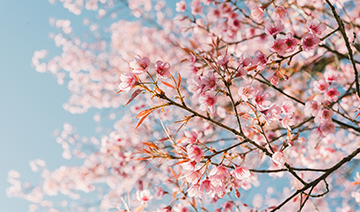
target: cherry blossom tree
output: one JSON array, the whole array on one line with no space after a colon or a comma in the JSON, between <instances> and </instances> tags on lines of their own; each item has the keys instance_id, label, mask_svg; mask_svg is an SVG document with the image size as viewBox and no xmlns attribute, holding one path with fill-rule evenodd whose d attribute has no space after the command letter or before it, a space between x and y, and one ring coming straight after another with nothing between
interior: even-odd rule
<instances>
[{"instance_id":1,"label":"cherry blossom tree","mask_svg":"<svg viewBox=\"0 0 360 212\"><path fill-rule=\"evenodd\" d=\"M92 33L93 41L72 35L71 20L52 20L60 32L52 35L56 45L62 48L62 54L49 59L45 50L35 52L32 62L37 71L53 73L59 84L67 83L71 96L63 108L71 113L86 113L89 108L111 109L112 113L107 117L96 116L95 120L110 118L117 120L112 129L103 137L81 138L70 124L64 124L64 129L56 139L64 149L63 157L68 159L74 156L83 159L83 165L71 167L63 166L55 170L48 170L43 160L30 161L31 169L41 172L42 181L35 185L24 184L17 171L9 171L7 196L25 198L32 203L30 210L59 211L223 211L360 211L360 170L358 165L360 157L360 124L358 120L360 104L359 68L360 1L338 0L194 0L173 2L145 0L98 0L70 1L60 0L70 12L80 16L83 10L97 11L97 18L111 20L111 25L103 27L88 20L84 21ZM117 7L126 8L137 19L133 21L118 19ZM74 200L55 204L48 197L62 194ZM95 194L96 201L90 204L82 202L85 193ZM121 118L115 115L123 110Z\"/></svg>"}]
</instances>

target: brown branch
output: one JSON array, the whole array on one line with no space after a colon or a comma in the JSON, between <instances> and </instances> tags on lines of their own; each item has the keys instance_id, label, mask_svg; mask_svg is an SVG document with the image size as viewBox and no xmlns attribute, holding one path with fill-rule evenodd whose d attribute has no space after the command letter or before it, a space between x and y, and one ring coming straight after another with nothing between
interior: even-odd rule
<instances>
[{"instance_id":1,"label":"brown branch","mask_svg":"<svg viewBox=\"0 0 360 212\"><path fill-rule=\"evenodd\" d=\"M349 40L346 34L344 24L342 20L339 16L334 7L329 0L326 0L327 3L331 9L332 12L339 26L339 29L342 35L346 45L346 47L348 51L348 57L352 64L354 71L356 88L356 92L359 99L360 97L360 87L358 77L359 79L358 73L353 56L352 50L350 45Z\"/></svg>"}]
</instances>

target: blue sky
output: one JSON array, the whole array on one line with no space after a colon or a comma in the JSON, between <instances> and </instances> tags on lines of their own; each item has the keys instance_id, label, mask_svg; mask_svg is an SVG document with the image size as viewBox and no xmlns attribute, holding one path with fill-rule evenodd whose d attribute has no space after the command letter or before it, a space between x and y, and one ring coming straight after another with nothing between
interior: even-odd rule
<instances>
[{"instance_id":1,"label":"blue sky","mask_svg":"<svg viewBox=\"0 0 360 212\"><path fill-rule=\"evenodd\" d=\"M5 190L10 184L6 182L7 172L12 169L19 171L23 180L27 180L34 183L38 183L40 179L39 173L33 173L29 166L29 161L39 158L46 161L48 170L53 170L62 165L74 165L75 161L68 161L62 158L62 149L51 134L56 129L62 130L63 123L67 122L77 127L77 132L82 136L92 136L96 126L93 120L93 116L96 111L91 111L83 115L73 115L67 112L62 108L62 104L67 101L70 93L65 85L59 86L52 75L38 73L31 66L31 61L34 51L47 48L51 57L60 53L60 49L56 48L53 41L48 36L49 32L57 30L49 25L49 18L70 19L79 26L84 16L76 16L70 13L59 3L52 5L46 0L20 0L16 1L0 0L0 96L1 100L0 107L0 199L1 211L7 212L22 211L28 211L29 202L19 199L6 197Z\"/></svg>"}]
</instances>

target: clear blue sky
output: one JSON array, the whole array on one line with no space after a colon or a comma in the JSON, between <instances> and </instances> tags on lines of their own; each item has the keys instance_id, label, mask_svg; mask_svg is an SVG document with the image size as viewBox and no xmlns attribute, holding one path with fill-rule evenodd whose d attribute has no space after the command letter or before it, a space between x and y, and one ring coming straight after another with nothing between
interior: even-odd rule
<instances>
[{"instance_id":1,"label":"clear blue sky","mask_svg":"<svg viewBox=\"0 0 360 212\"><path fill-rule=\"evenodd\" d=\"M0 0L0 110L0 207L2 212L19 212L28 210L29 202L15 198L6 198L5 189L10 185L6 180L7 172L12 169L19 171L23 180L28 180L32 182L39 182L40 178L39 173L32 173L28 161L39 158L45 160L50 171L63 165L72 165L74 161L68 161L62 158L62 148L50 134L56 129L62 129L63 123L67 122L77 127L80 136L91 136L95 128L92 115L97 111L91 111L84 115L73 115L67 112L62 108L62 104L68 100L69 92L65 85L59 86L52 75L38 73L30 65L34 51L47 48L52 56L59 54L60 50L55 47L54 43L48 36L49 32L57 30L50 26L48 21L50 17L62 19L71 19L75 25L80 26L84 16L76 16L71 14L59 3L52 5L46 0Z\"/></svg>"}]
</instances>

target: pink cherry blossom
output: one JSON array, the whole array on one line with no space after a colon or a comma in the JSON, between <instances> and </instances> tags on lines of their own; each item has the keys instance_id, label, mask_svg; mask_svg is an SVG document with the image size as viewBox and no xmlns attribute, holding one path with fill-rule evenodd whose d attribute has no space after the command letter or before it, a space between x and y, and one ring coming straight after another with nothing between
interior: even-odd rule
<instances>
[{"instance_id":1,"label":"pink cherry blossom","mask_svg":"<svg viewBox=\"0 0 360 212\"><path fill-rule=\"evenodd\" d=\"M141 201L142 203L143 204L144 204L151 200L153 197L150 192L149 190L138 190L136 193L137 200Z\"/></svg>"},{"instance_id":2,"label":"pink cherry blossom","mask_svg":"<svg viewBox=\"0 0 360 212\"><path fill-rule=\"evenodd\" d=\"M253 58L252 63L257 65L258 66L257 69L260 70L261 70L265 68L267 63L267 59L266 55L264 55L261 51L257 50L256 52L255 50L254 56L255 54L255 58Z\"/></svg>"},{"instance_id":3,"label":"pink cherry blossom","mask_svg":"<svg viewBox=\"0 0 360 212\"><path fill-rule=\"evenodd\" d=\"M209 175L211 179L211 180L215 180L218 181L218 184L222 184L230 178L230 174L227 168L221 165L220 166L214 167L211 171Z\"/></svg>"},{"instance_id":4,"label":"pink cherry blossom","mask_svg":"<svg viewBox=\"0 0 360 212\"><path fill-rule=\"evenodd\" d=\"M339 75L337 71L332 68L328 69L327 69L324 74L324 76L325 80L329 83L333 83L334 82L338 79Z\"/></svg>"},{"instance_id":5,"label":"pink cherry blossom","mask_svg":"<svg viewBox=\"0 0 360 212\"><path fill-rule=\"evenodd\" d=\"M169 73L170 64L166 62L164 63L160 60L156 62L155 66L157 74L157 75L159 78L163 78L165 79L169 77L170 77L170 71Z\"/></svg>"},{"instance_id":6,"label":"pink cherry blossom","mask_svg":"<svg viewBox=\"0 0 360 212\"><path fill-rule=\"evenodd\" d=\"M137 80L134 74L130 73L126 74L121 74L120 78L121 82L119 86L120 90L126 90L124 91L129 92L132 87L137 83Z\"/></svg>"},{"instance_id":7,"label":"pink cherry blossom","mask_svg":"<svg viewBox=\"0 0 360 212\"><path fill-rule=\"evenodd\" d=\"M317 101L313 100L312 100L305 102L305 108L304 110L306 115L316 116L320 110L321 109L320 105Z\"/></svg>"},{"instance_id":8,"label":"pink cherry blossom","mask_svg":"<svg viewBox=\"0 0 360 212\"><path fill-rule=\"evenodd\" d=\"M274 10L274 18L278 20L281 19L283 19L286 15L287 13L284 7L280 6L277 6Z\"/></svg>"},{"instance_id":9,"label":"pink cherry blossom","mask_svg":"<svg viewBox=\"0 0 360 212\"><path fill-rule=\"evenodd\" d=\"M248 101L256 96L257 92L258 92L256 88L254 87L240 87L238 93L241 99L245 101Z\"/></svg>"},{"instance_id":10,"label":"pink cherry blossom","mask_svg":"<svg viewBox=\"0 0 360 212\"><path fill-rule=\"evenodd\" d=\"M295 113L296 109L294 106L293 102L289 101L285 101L284 103L283 101L283 104L281 108L283 113L286 114L291 114Z\"/></svg>"},{"instance_id":11,"label":"pink cherry blossom","mask_svg":"<svg viewBox=\"0 0 360 212\"><path fill-rule=\"evenodd\" d=\"M205 190L206 193L213 198L215 196L216 192L215 188L212 184L211 180L207 178L207 179L202 180L201 183L200 189L203 190Z\"/></svg>"},{"instance_id":12,"label":"pink cherry blossom","mask_svg":"<svg viewBox=\"0 0 360 212\"><path fill-rule=\"evenodd\" d=\"M135 60L130 63L130 67L132 68L134 74L139 75L144 73L148 70L150 63L150 62L149 58L145 57L141 57L140 55L135 55L134 59Z\"/></svg>"},{"instance_id":13,"label":"pink cherry blossom","mask_svg":"<svg viewBox=\"0 0 360 212\"><path fill-rule=\"evenodd\" d=\"M317 37L314 35L310 33L308 33L304 35L301 40L301 44L304 51L309 51L314 49L317 48L317 47L321 40Z\"/></svg>"},{"instance_id":14,"label":"pink cherry blossom","mask_svg":"<svg viewBox=\"0 0 360 212\"><path fill-rule=\"evenodd\" d=\"M198 136L197 132L193 131L185 131L186 140L185 138L184 141L187 145L187 143L193 144L197 142Z\"/></svg>"},{"instance_id":15,"label":"pink cherry blossom","mask_svg":"<svg viewBox=\"0 0 360 212\"><path fill-rule=\"evenodd\" d=\"M215 113L215 106L217 99L217 98L213 92L207 92L202 95L201 95L199 99L200 105L200 109L204 111L210 110L208 111L211 113Z\"/></svg>"},{"instance_id":16,"label":"pink cherry blossom","mask_svg":"<svg viewBox=\"0 0 360 212\"><path fill-rule=\"evenodd\" d=\"M335 101L337 100L339 95L340 95L340 92L334 87L333 87L326 92L326 96L329 100L334 102Z\"/></svg>"},{"instance_id":17,"label":"pink cherry blossom","mask_svg":"<svg viewBox=\"0 0 360 212\"><path fill-rule=\"evenodd\" d=\"M259 92L258 92L255 98L255 102L258 106L262 108L269 105L270 103L271 102L267 100L271 97L270 93L266 92L263 93Z\"/></svg>"},{"instance_id":18,"label":"pink cherry blossom","mask_svg":"<svg viewBox=\"0 0 360 212\"><path fill-rule=\"evenodd\" d=\"M295 122L292 118L291 115L287 115L283 117L281 121L282 124L284 128L292 129L289 127L295 124Z\"/></svg>"},{"instance_id":19,"label":"pink cherry blossom","mask_svg":"<svg viewBox=\"0 0 360 212\"><path fill-rule=\"evenodd\" d=\"M285 163L285 157L282 151L278 151L276 152L272 155L272 159L274 163L280 166L283 166Z\"/></svg>"},{"instance_id":20,"label":"pink cherry blossom","mask_svg":"<svg viewBox=\"0 0 360 212\"><path fill-rule=\"evenodd\" d=\"M270 79L271 84L273 85L277 85L279 82L279 77L275 76L277 75L275 73Z\"/></svg>"},{"instance_id":21,"label":"pink cherry blossom","mask_svg":"<svg viewBox=\"0 0 360 212\"><path fill-rule=\"evenodd\" d=\"M199 184L194 184L189 188L188 193L188 195L191 197L196 197L203 198L203 190L201 190L201 188Z\"/></svg>"},{"instance_id":22,"label":"pink cherry blossom","mask_svg":"<svg viewBox=\"0 0 360 212\"><path fill-rule=\"evenodd\" d=\"M188 145L187 148L186 148L189 159L190 159L197 162L198 164L201 161L202 157L204 154L204 152L197 146L193 144L194 145Z\"/></svg>"},{"instance_id":23,"label":"pink cherry blossom","mask_svg":"<svg viewBox=\"0 0 360 212\"><path fill-rule=\"evenodd\" d=\"M333 114L333 110L323 109L319 111L316 116L314 120L316 124L317 123L322 123L331 122L331 118Z\"/></svg>"},{"instance_id":24,"label":"pink cherry blossom","mask_svg":"<svg viewBox=\"0 0 360 212\"><path fill-rule=\"evenodd\" d=\"M203 89L201 90L206 91L212 90L211 91L215 90L216 86L217 78L215 76L213 71L209 71L207 75L203 75L201 78L202 87Z\"/></svg>"},{"instance_id":25,"label":"pink cherry blossom","mask_svg":"<svg viewBox=\"0 0 360 212\"><path fill-rule=\"evenodd\" d=\"M202 174L197 170L198 171L189 171L189 172L185 174L185 179L186 177L187 182L191 183L195 183L201 178Z\"/></svg>"},{"instance_id":26,"label":"pink cherry blossom","mask_svg":"<svg viewBox=\"0 0 360 212\"><path fill-rule=\"evenodd\" d=\"M222 205L223 209L224 207L224 212L230 211L231 212L234 210L232 208L236 205L231 201L232 202L228 201L223 204Z\"/></svg>"},{"instance_id":27,"label":"pink cherry blossom","mask_svg":"<svg viewBox=\"0 0 360 212\"><path fill-rule=\"evenodd\" d=\"M317 91L322 92L326 92L326 90L327 90L329 86L328 82L327 82L323 79L318 80L320 81L314 81L313 86L314 84L314 90Z\"/></svg>"},{"instance_id":28,"label":"pink cherry blossom","mask_svg":"<svg viewBox=\"0 0 360 212\"><path fill-rule=\"evenodd\" d=\"M184 0L180 0L182 1L176 3L176 11L179 12L185 12L186 10L186 2Z\"/></svg>"},{"instance_id":29,"label":"pink cherry blossom","mask_svg":"<svg viewBox=\"0 0 360 212\"><path fill-rule=\"evenodd\" d=\"M307 24L307 28L308 26L309 32L310 32L316 35L321 35L326 29L326 28L325 24L323 24L316 20L317 21L309 19L306 24Z\"/></svg>"},{"instance_id":30,"label":"pink cherry blossom","mask_svg":"<svg viewBox=\"0 0 360 212\"><path fill-rule=\"evenodd\" d=\"M191 6L192 14L194 15L198 15L202 13L203 7L201 5L201 1L199 0L193 0Z\"/></svg>"},{"instance_id":31,"label":"pink cherry blossom","mask_svg":"<svg viewBox=\"0 0 360 212\"><path fill-rule=\"evenodd\" d=\"M269 35L270 36L274 37L278 34L284 30L284 26L281 21L277 21L273 24L269 23L269 22L265 24L265 33Z\"/></svg>"},{"instance_id":32,"label":"pink cherry blossom","mask_svg":"<svg viewBox=\"0 0 360 212\"><path fill-rule=\"evenodd\" d=\"M242 180L250 177L251 175L251 174L248 167L237 167L233 172L232 170L232 175L239 180Z\"/></svg>"},{"instance_id":33,"label":"pink cherry blossom","mask_svg":"<svg viewBox=\"0 0 360 212\"><path fill-rule=\"evenodd\" d=\"M255 7L255 8L251 10L251 15L256 21L261 22L262 22L264 14L264 9L261 7Z\"/></svg>"},{"instance_id":34,"label":"pink cherry blossom","mask_svg":"<svg viewBox=\"0 0 360 212\"><path fill-rule=\"evenodd\" d=\"M286 37L285 42L287 46L287 48L286 52L293 52L296 48L298 46L299 42L296 38L293 38L293 33L290 32L286 34Z\"/></svg>"},{"instance_id":35,"label":"pink cherry blossom","mask_svg":"<svg viewBox=\"0 0 360 212\"><path fill-rule=\"evenodd\" d=\"M277 53L278 54L282 56L288 48L287 44L286 44L284 39L276 39L274 42L273 46L271 48L272 51Z\"/></svg>"},{"instance_id":36,"label":"pink cherry blossom","mask_svg":"<svg viewBox=\"0 0 360 212\"><path fill-rule=\"evenodd\" d=\"M329 134L334 134L335 132L335 125L333 123L329 122L324 122L326 123L322 123L319 128L320 128L321 131L324 136L328 135Z\"/></svg>"}]
</instances>

